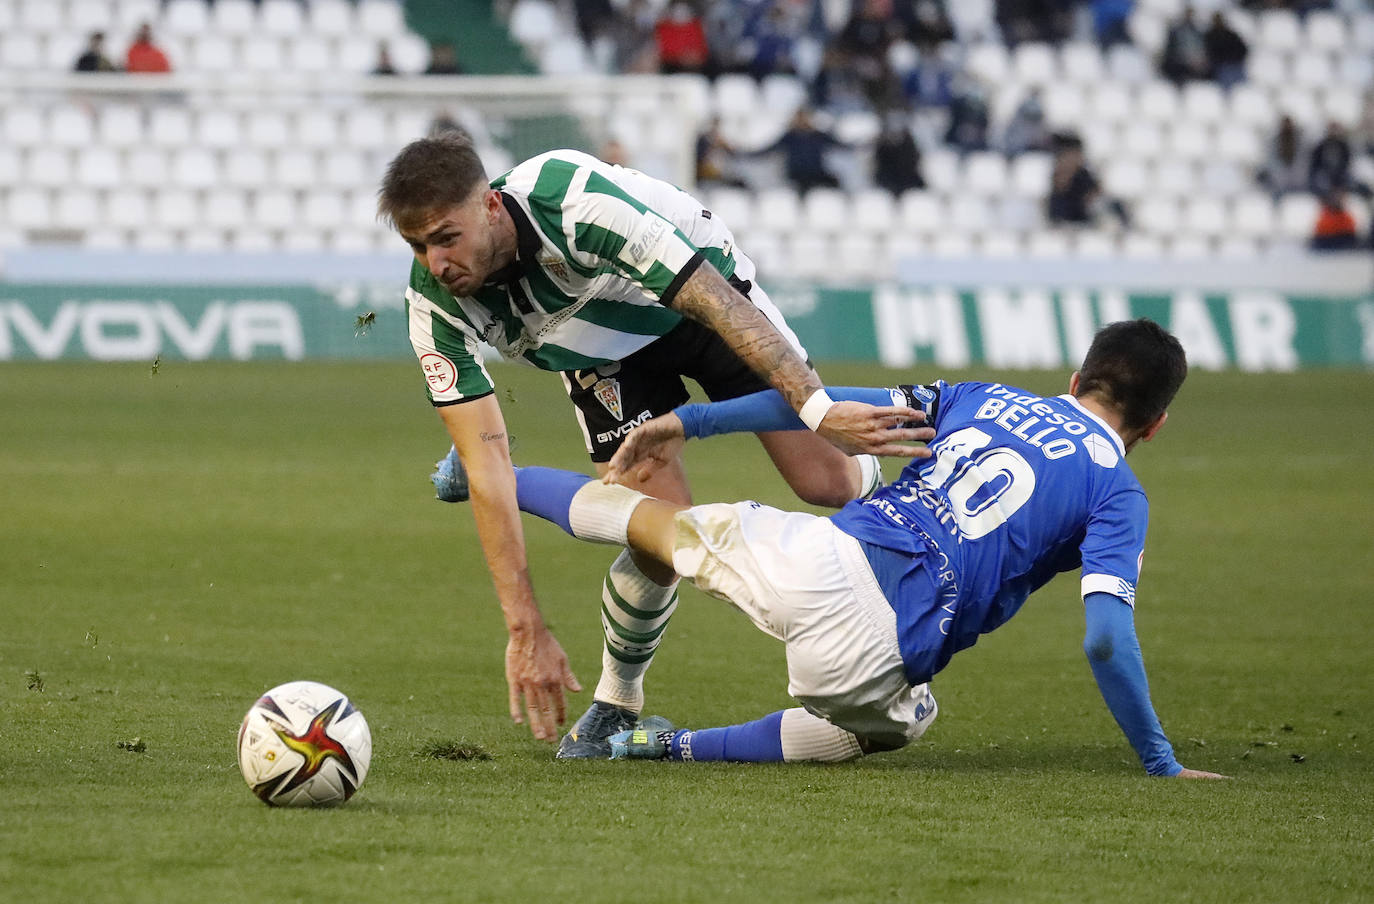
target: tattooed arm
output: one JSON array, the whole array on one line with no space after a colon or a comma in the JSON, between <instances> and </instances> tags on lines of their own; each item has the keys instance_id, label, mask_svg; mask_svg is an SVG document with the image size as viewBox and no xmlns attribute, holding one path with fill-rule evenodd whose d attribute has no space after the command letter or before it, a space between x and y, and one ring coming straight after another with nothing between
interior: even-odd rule
<instances>
[{"instance_id":1,"label":"tattooed arm","mask_svg":"<svg viewBox=\"0 0 1374 904\"><path fill-rule=\"evenodd\" d=\"M566 712L564 689L581 690L560 645L545 625L535 597L528 569L525 544L516 499L516 488L504 418L494 394L471 401L437 408L469 477L471 505L477 532L507 628L506 670L511 719L518 723L527 719L536 738L554 741Z\"/></svg>"},{"instance_id":2,"label":"tattooed arm","mask_svg":"<svg viewBox=\"0 0 1374 904\"><path fill-rule=\"evenodd\" d=\"M800 411L813 394L825 388L821 379L773 324L751 301L734 289L709 262L702 262L680 287L669 303L672 308L712 329L760 376L778 390L795 410ZM846 453L893 454L889 430L895 413L910 421L923 421L923 414L913 409L880 408L857 402L836 402L829 408L816 431ZM926 450L903 446L901 453L907 456L919 455Z\"/></svg>"}]
</instances>

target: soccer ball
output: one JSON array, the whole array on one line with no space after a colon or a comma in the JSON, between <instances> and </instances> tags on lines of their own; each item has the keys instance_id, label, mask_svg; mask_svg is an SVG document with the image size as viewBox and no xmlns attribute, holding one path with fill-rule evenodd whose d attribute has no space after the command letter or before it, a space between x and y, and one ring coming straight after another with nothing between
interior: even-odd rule
<instances>
[{"instance_id":1,"label":"soccer ball","mask_svg":"<svg viewBox=\"0 0 1374 904\"><path fill-rule=\"evenodd\" d=\"M242 776L256 795L267 804L277 806L320 806L338 804L348 800L360 786L368 770L372 748L370 730L362 714L344 694L323 684L307 681L285 683L266 692L245 715L238 733L238 760Z\"/></svg>"}]
</instances>

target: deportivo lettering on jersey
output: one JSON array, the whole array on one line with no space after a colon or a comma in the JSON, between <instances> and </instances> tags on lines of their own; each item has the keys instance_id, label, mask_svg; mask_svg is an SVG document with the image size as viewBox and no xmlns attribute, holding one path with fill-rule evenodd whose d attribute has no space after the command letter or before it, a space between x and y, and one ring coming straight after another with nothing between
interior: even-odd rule
<instances>
[{"instance_id":1,"label":"deportivo lettering on jersey","mask_svg":"<svg viewBox=\"0 0 1374 904\"><path fill-rule=\"evenodd\" d=\"M661 303L681 272L700 254L726 277L736 269L730 234L724 224L702 218L703 204L673 186L630 169L609 165L581 152L560 150L533 157L492 182L517 208L511 214L527 220L526 236L536 243L529 258L522 253L518 281L508 285L487 285L469 297L454 297L423 267L413 264L407 302L411 310L411 339L418 356L436 352L454 363L459 372L455 387L481 383L480 361L469 336L485 341L505 356L552 372L588 368L627 357L675 327L682 317ZM438 405L462 399L455 392L434 394L431 382L431 399ZM427 319L433 325L416 328L419 321ZM699 235L700 247L687 236Z\"/></svg>"}]
</instances>

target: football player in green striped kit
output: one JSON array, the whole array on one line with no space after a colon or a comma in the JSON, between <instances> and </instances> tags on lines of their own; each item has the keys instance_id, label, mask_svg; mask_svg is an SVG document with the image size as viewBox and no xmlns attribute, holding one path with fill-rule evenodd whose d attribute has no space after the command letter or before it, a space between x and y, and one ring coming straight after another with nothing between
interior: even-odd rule
<instances>
[{"instance_id":1,"label":"football player in green striped kit","mask_svg":"<svg viewBox=\"0 0 1374 904\"><path fill-rule=\"evenodd\" d=\"M540 154L491 181L469 140L446 134L411 142L389 165L379 193L379 212L411 246L415 257L406 296L409 334L433 402L455 447L435 478L443 498L468 499L509 634L506 663L511 718L528 722L535 737L553 741L566 714L564 691L581 689L562 649L543 622L529 576L504 419L478 343L493 345L504 357L561 374L592 459L602 473L628 430L687 401L684 377L691 379L714 401L776 387L812 430L757 434L788 485L807 503L837 506L874 490L880 481L875 454L911 455L911 448L886 439L886 419L868 404L831 401L795 335L755 280L754 263L737 248L728 226L690 195L667 183L572 150ZM560 742L560 758L606 757L609 735L633 725L643 702L643 677L676 604L676 576L662 565L622 551L603 585L604 665L592 705ZM633 488L670 502L691 502L681 460Z\"/></svg>"}]
</instances>

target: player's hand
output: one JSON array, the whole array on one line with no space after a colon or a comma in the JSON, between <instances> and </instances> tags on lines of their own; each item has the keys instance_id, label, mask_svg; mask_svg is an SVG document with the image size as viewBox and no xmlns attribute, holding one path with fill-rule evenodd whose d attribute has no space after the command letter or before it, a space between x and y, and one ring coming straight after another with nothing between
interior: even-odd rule
<instances>
[{"instance_id":1,"label":"player's hand","mask_svg":"<svg viewBox=\"0 0 1374 904\"><path fill-rule=\"evenodd\" d=\"M560 726L566 719L565 689L576 692L582 690L559 643L547 629L541 626L530 631L514 633L509 637L505 660L511 718L517 725L525 722L527 716L532 734L539 740L554 741L558 739Z\"/></svg>"},{"instance_id":2,"label":"player's hand","mask_svg":"<svg viewBox=\"0 0 1374 904\"><path fill-rule=\"evenodd\" d=\"M643 484L657 470L676 459L685 441L683 423L675 413L669 412L637 426L627 435L609 463L603 479L604 483L636 482Z\"/></svg>"},{"instance_id":3,"label":"player's hand","mask_svg":"<svg viewBox=\"0 0 1374 904\"><path fill-rule=\"evenodd\" d=\"M1229 776L1216 773L1185 768L1174 777L1177 778L1194 779L1229 780Z\"/></svg>"},{"instance_id":4,"label":"player's hand","mask_svg":"<svg viewBox=\"0 0 1374 904\"><path fill-rule=\"evenodd\" d=\"M927 442L935 437L935 429L914 424L924 424L925 416L921 411L903 406L875 406L853 401L839 401L830 407L820 424L817 432L843 451L851 455L866 453L875 455L914 458L930 457L931 452L923 446L908 445L913 442Z\"/></svg>"}]
</instances>

